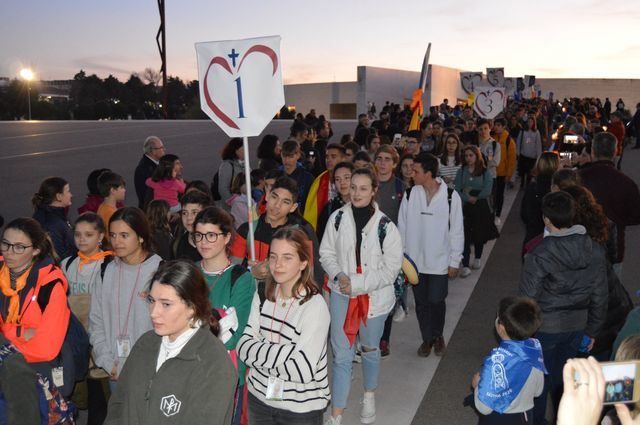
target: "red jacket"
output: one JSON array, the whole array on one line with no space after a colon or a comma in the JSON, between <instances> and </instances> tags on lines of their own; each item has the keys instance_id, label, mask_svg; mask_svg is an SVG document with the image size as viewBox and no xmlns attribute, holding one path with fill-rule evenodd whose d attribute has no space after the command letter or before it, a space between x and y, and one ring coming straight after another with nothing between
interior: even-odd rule
<instances>
[{"instance_id":1,"label":"red jacket","mask_svg":"<svg viewBox=\"0 0 640 425\"><path fill-rule=\"evenodd\" d=\"M624 124L620 121L614 122L613 121L608 129L608 131L615 135L617 141L616 152L616 156L620 156L622 154L625 134L625 129Z\"/></svg>"},{"instance_id":2,"label":"red jacket","mask_svg":"<svg viewBox=\"0 0 640 425\"><path fill-rule=\"evenodd\" d=\"M24 356L28 363L49 361L55 358L60 353L67 330L70 314L66 294L68 287L67 280L60 268L56 266L50 258L46 258L33 266L27 279L27 284L20 292L20 317L19 324L10 324L4 323L8 308L8 299L0 290L0 326L3 334ZM24 338L24 334L27 329L32 329L36 332L28 341ZM39 304L43 304L43 310Z\"/></svg>"}]
</instances>

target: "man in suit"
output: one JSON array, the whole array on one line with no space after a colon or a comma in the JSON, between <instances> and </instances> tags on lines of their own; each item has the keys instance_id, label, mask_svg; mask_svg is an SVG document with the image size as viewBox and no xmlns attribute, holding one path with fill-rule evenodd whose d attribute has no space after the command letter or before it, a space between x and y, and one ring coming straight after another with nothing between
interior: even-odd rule
<instances>
[{"instance_id":1,"label":"man in suit","mask_svg":"<svg viewBox=\"0 0 640 425\"><path fill-rule=\"evenodd\" d=\"M143 145L144 153L135 170L135 175L134 180L135 188L138 199L138 207L142 209L144 206L145 196L147 188L145 182L147 178L151 177L157 166L161 157L165 154L165 148L161 139L156 136L148 136Z\"/></svg>"}]
</instances>

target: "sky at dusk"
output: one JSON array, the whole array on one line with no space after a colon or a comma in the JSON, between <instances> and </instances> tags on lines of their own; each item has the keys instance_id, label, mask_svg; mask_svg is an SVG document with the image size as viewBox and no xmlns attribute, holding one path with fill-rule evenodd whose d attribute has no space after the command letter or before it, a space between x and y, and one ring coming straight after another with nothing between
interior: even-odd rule
<instances>
[{"instance_id":1,"label":"sky at dusk","mask_svg":"<svg viewBox=\"0 0 640 425\"><path fill-rule=\"evenodd\" d=\"M488 67L504 67L506 76L569 77L640 78L640 10L636 0L618 0L614 2L587 0L538 0L534 2L458 0L430 1L421 0L393 1L326 0L317 2L282 0L273 1L166 0L168 73L188 80L197 78L195 42L275 35L282 35L281 51L285 83L300 83L356 80L356 67L363 65L419 71L427 43L432 42L431 63L478 72ZM0 6L0 77L16 77L22 66L31 66L39 79L69 79L81 69L103 78L111 74L125 81L132 72L141 72L147 67L160 69L160 61L155 40L159 19L156 0L73 1L69 0L2 0Z\"/></svg>"}]
</instances>

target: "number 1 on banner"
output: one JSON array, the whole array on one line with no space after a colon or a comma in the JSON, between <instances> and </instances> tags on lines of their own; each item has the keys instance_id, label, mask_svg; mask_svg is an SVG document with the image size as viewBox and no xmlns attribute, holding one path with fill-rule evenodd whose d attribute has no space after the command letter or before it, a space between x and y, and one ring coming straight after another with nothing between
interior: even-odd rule
<instances>
[{"instance_id":1,"label":"number 1 on banner","mask_svg":"<svg viewBox=\"0 0 640 425\"><path fill-rule=\"evenodd\" d=\"M234 81L236 82L237 90L238 106L239 114L239 118L245 118L243 108L242 88L241 81L241 77L239 77Z\"/></svg>"}]
</instances>

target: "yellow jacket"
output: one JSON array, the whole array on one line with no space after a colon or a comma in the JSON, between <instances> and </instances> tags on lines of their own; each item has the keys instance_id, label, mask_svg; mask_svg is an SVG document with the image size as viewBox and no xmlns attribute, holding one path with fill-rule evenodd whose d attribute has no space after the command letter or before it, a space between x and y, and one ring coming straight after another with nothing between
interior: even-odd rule
<instances>
[{"instance_id":1,"label":"yellow jacket","mask_svg":"<svg viewBox=\"0 0 640 425\"><path fill-rule=\"evenodd\" d=\"M500 144L501 160L497 167L496 172L496 176L512 177L516 168L516 149L517 149L515 141L509 137L508 131L504 131L500 134L494 134L494 139ZM507 139L510 138L507 148Z\"/></svg>"}]
</instances>

